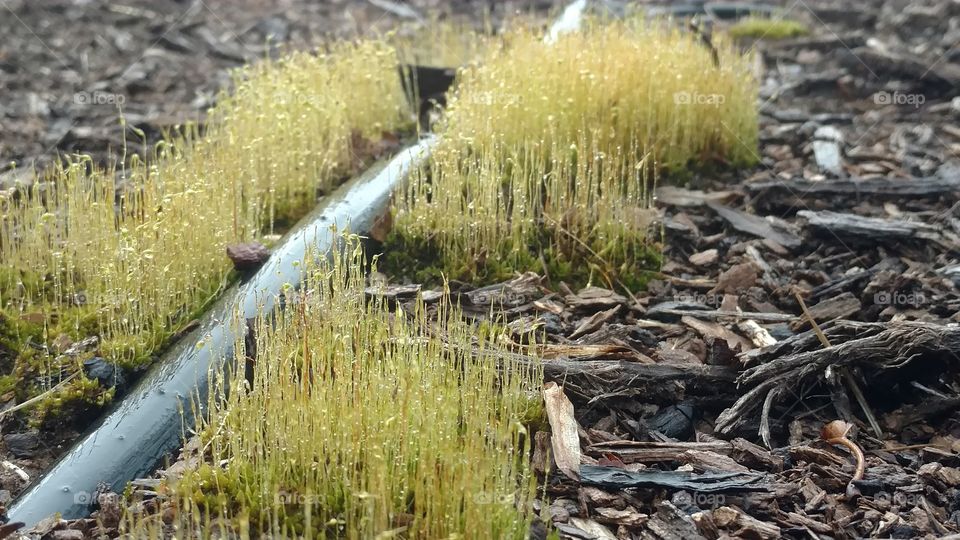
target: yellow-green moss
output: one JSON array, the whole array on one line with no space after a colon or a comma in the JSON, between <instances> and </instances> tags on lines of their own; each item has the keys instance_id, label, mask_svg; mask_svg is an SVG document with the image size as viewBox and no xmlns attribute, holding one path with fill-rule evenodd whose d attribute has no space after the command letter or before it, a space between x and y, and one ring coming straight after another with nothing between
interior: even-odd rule
<instances>
[{"instance_id":1,"label":"yellow-green moss","mask_svg":"<svg viewBox=\"0 0 960 540\"><path fill-rule=\"evenodd\" d=\"M596 23L547 45L538 33L522 30L508 35L480 62L463 70L439 129L441 138L428 163L395 201L395 230L385 245L385 270L423 280L442 275L481 283L504 279L523 271L535 271L576 286L590 283L630 290L642 287L659 265L659 240L650 201L658 175L722 163L731 167L755 163L757 140L757 83L752 77L749 56L742 56L731 43L718 38L719 67L707 49L694 37L658 24L632 23Z\"/></svg>"},{"instance_id":2,"label":"yellow-green moss","mask_svg":"<svg viewBox=\"0 0 960 540\"><path fill-rule=\"evenodd\" d=\"M739 20L726 31L736 39L761 39L776 40L803 36L809 33L808 26L798 21L780 18L768 18L756 16L751 16Z\"/></svg>"},{"instance_id":3,"label":"yellow-green moss","mask_svg":"<svg viewBox=\"0 0 960 540\"><path fill-rule=\"evenodd\" d=\"M147 364L187 321L197 316L233 275L224 249L228 244L255 239L288 226L314 206L318 190L332 188L356 162L355 136L375 141L385 132L394 133L413 124L396 69L396 51L381 40L334 44L318 54L295 53L276 61L268 60L236 71L232 93L220 95L217 106L209 111L203 130L193 124L172 129L147 155L119 156L113 165L101 168L86 156L72 156L38 175L38 183L14 197L0 196L0 345L20 358L12 365L0 366L0 374L28 377L72 372L72 366L54 366L56 355L35 355L26 340L42 348L62 333L75 340L98 335L106 359L134 368ZM54 404L44 408L43 416L62 408ZM30 327L21 320L30 317Z\"/></svg>"},{"instance_id":4,"label":"yellow-green moss","mask_svg":"<svg viewBox=\"0 0 960 540\"><path fill-rule=\"evenodd\" d=\"M537 366L524 364L501 348L502 330L492 325L473 327L464 322L447 299L433 305L441 311L429 319L421 302L411 314L392 313L385 302L365 299L364 263L355 238L348 240L346 255L307 271L309 296L287 311L264 315L256 331L257 358L251 387L240 372L229 381L229 397L213 392L209 419L198 428L208 452L201 467L186 472L173 488L179 530L188 538L222 525L235 534L249 526L253 537L314 537L371 538L392 533L411 538L525 538L529 529L534 482L527 458L531 438L524 425L543 421L538 395L541 374ZM134 524L135 537L145 532Z\"/></svg>"}]
</instances>

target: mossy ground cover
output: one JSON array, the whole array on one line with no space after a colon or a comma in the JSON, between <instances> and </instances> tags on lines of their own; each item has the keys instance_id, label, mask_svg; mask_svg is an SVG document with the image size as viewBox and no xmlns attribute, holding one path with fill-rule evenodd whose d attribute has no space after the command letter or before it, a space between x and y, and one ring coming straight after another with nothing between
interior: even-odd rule
<instances>
[{"instance_id":1,"label":"mossy ground cover","mask_svg":"<svg viewBox=\"0 0 960 540\"><path fill-rule=\"evenodd\" d=\"M229 379L230 396L218 392L212 397L210 417L198 429L205 452L201 466L188 472L170 487L179 538L207 538L228 531L241 537L446 538L525 538L529 529L535 482L529 467L530 437L525 423L543 414L538 390L542 376L537 367L514 359L501 345L501 331L494 325L475 326L464 321L447 297L428 306L419 300L411 311L392 310L383 298L371 300L365 293L364 260L356 239L348 239L345 254L310 270L303 290L285 311L263 315L256 328L256 355L252 376L241 369ZM138 535L159 535L156 521L132 519Z\"/></svg>"},{"instance_id":2,"label":"mossy ground cover","mask_svg":"<svg viewBox=\"0 0 960 540\"><path fill-rule=\"evenodd\" d=\"M199 432L199 463L160 488L170 501L164 514L127 514L126 530L136 536L168 536L172 525L177 537L439 537L526 538L536 482L529 468L530 422L541 422L540 370L509 353L506 336L496 325L466 323L447 297L403 311L367 294L362 253L351 238L345 254L310 269L308 281L283 311L262 314L256 325L250 371L238 369L217 382ZM397 197L395 226L386 244L387 273L491 281L525 270L541 271L550 279L636 290L660 261L649 203L657 177L701 163L748 164L756 141L755 85L745 59L720 42L720 65L696 39L663 27L621 23L599 23L548 45L540 33L524 28L485 43L482 58L462 69L439 130L441 141L427 164ZM68 162L60 174L92 188L65 192L99 210L90 218L109 238L88 249L69 222L72 206L33 192L11 222L48 240L10 233L1 240L21 251L30 246L59 246L60 256L40 260L43 274L19 273L14 283L23 307L54 306L58 320L80 320L79 314L97 305L64 300L75 291L125 295L90 318L115 362L136 363L158 328L170 329L214 294L228 276L225 268L200 259L231 241L258 238L315 196L315 179L341 176L356 131L368 136L403 125L396 52L379 44L345 45L321 56L304 56L240 73L237 92L224 100L208 133L186 130L161 147L151 159L135 160L120 171L133 187L115 209L106 174ZM48 312L29 330L46 343L54 337ZM182 221L211 235L185 229L163 244L165 228ZM91 270L91 258L109 266L110 280ZM261 149L281 151L282 162L258 158ZM13 323L20 337L32 320L21 316ZM256 130L268 119L284 128ZM308 87L317 96L306 101L299 89ZM209 178L229 179L206 191ZM237 343L240 359L248 343ZM170 261L191 261L174 269Z\"/></svg>"},{"instance_id":3,"label":"mossy ground cover","mask_svg":"<svg viewBox=\"0 0 960 540\"><path fill-rule=\"evenodd\" d=\"M168 485L178 533L187 538L217 535L300 537L521 538L528 534L536 483L529 469L531 421L542 422L539 369L519 361L502 345L511 341L494 325L465 322L446 297L428 306L419 298L411 308L392 307L365 288L362 255L348 242L348 254L314 270L300 294L282 313L264 314L257 328L253 374L239 371L229 379L230 394L214 393L210 416L199 429L203 464ZM546 46L538 33L522 29L498 40L480 61L463 69L439 129L441 140L428 162L395 199L396 222L386 242L387 273L424 279L461 278L482 284L531 268L557 280L594 281L631 291L643 285L644 270L655 269L660 258L651 231L650 199L656 175L717 159L736 166L751 162L756 139L755 90L745 59L724 45L719 68L701 43L668 29L614 23L595 27ZM130 528L145 535L159 535L159 522L130 515Z\"/></svg>"},{"instance_id":4,"label":"mossy ground cover","mask_svg":"<svg viewBox=\"0 0 960 540\"><path fill-rule=\"evenodd\" d=\"M4 400L14 396L19 401L46 391L80 370L82 362L96 355L127 369L141 369L235 277L224 249L228 244L261 239L292 223L314 205L318 194L355 171L359 140L377 140L385 133L409 128L412 122L396 70L396 50L379 41L335 44L318 54L294 53L278 61L262 62L235 72L233 92L223 94L202 128L192 125L173 131L147 155L118 156L115 163L104 167L83 156L66 157L56 168L41 172L33 187L5 193L0 198L0 353L5 384ZM97 405L109 397L108 388L93 389L82 373L52 396L50 403L74 402L77 397ZM63 355L69 344L96 335L100 345L78 354ZM59 408L40 407L36 421Z\"/></svg>"},{"instance_id":5,"label":"mossy ground cover","mask_svg":"<svg viewBox=\"0 0 960 540\"><path fill-rule=\"evenodd\" d=\"M665 25L635 22L600 22L548 44L539 33L521 29L504 36L480 62L460 70L458 84L438 131L443 140L429 162L395 203L396 226L386 244L386 270L422 281L441 276L475 282L497 281L526 270L542 272L551 280L580 285L590 282L632 291L642 286L659 261L656 230L652 230L651 197L657 178L681 175L690 168L751 165L757 141L756 84L750 72L750 60L721 39L716 43L719 65L699 39Z\"/></svg>"},{"instance_id":6,"label":"mossy ground cover","mask_svg":"<svg viewBox=\"0 0 960 540\"><path fill-rule=\"evenodd\" d=\"M741 19L727 29L728 34L737 39L761 39L776 40L803 36L809 34L809 28L801 22L781 17L768 17L752 16Z\"/></svg>"}]
</instances>

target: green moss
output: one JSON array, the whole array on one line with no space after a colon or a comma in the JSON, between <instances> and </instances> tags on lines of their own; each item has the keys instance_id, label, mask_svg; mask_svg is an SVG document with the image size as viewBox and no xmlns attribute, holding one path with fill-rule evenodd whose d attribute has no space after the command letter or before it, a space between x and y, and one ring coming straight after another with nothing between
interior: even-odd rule
<instances>
[{"instance_id":1,"label":"green moss","mask_svg":"<svg viewBox=\"0 0 960 540\"><path fill-rule=\"evenodd\" d=\"M46 332L44 323L31 320L22 316L12 315L4 312L0 312L0 347L14 351L20 351L27 342L31 341L35 343L43 343Z\"/></svg>"},{"instance_id":2,"label":"green moss","mask_svg":"<svg viewBox=\"0 0 960 540\"><path fill-rule=\"evenodd\" d=\"M398 228L394 228L390 231L384 244L384 253L379 260L379 269L386 272L391 276L408 278L418 283L434 284L442 281L444 269L439 265L439 247L433 239L410 234ZM457 278L451 274L450 278Z\"/></svg>"},{"instance_id":3,"label":"green moss","mask_svg":"<svg viewBox=\"0 0 960 540\"><path fill-rule=\"evenodd\" d=\"M588 237L575 240L567 237L556 228L544 225L535 238L528 238L525 245L518 249L463 251L460 258L454 258L450 252L441 252L437 236L425 237L395 228L386 239L380 269L393 276L406 278L419 283L435 284L442 283L443 278L460 280L476 284L488 284L510 279L518 273L532 271L547 277L549 282L555 285L562 281L576 288L592 283L620 290L635 291L642 290L660 267L662 259L660 244L647 239L646 231L600 231L598 226Z\"/></svg>"},{"instance_id":4,"label":"green moss","mask_svg":"<svg viewBox=\"0 0 960 540\"><path fill-rule=\"evenodd\" d=\"M95 379L87 379L82 374L66 384L63 388L40 401L33 412L31 423L37 427L49 430L55 429L64 423L90 417L91 409L98 410L111 403L115 395L115 389L103 389Z\"/></svg>"},{"instance_id":5,"label":"green moss","mask_svg":"<svg viewBox=\"0 0 960 540\"><path fill-rule=\"evenodd\" d=\"M775 40L803 36L809 33L807 26L798 21L788 19L768 18L756 16L750 16L739 21L728 29L728 33L736 39L764 39Z\"/></svg>"},{"instance_id":6,"label":"green moss","mask_svg":"<svg viewBox=\"0 0 960 540\"><path fill-rule=\"evenodd\" d=\"M17 382L17 378L11 375L0 376L0 396L1 396L15 389Z\"/></svg>"},{"instance_id":7,"label":"green moss","mask_svg":"<svg viewBox=\"0 0 960 540\"><path fill-rule=\"evenodd\" d=\"M48 293L48 288L49 282L40 275L35 272L23 270L12 266L0 268L0 297L5 300L14 299L20 299L25 296L32 297L41 297Z\"/></svg>"}]
</instances>

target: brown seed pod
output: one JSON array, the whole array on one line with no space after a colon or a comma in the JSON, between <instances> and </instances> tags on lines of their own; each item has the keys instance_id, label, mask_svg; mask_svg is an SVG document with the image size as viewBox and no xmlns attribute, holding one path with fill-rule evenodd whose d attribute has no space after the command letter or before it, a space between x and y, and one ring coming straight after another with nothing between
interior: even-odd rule
<instances>
[{"instance_id":1,"label":"brown seed pod","mask_svg":"<svg viewBox=\"0 0 960 540\"><path fill-rule=\"evenodd\" d=\"M834 420L824 425L821 431L821 438L829 443L831 440L840 439L846 437L847 433L852 429L852 425L842 420Z\"/></svg>"}]
</instances>

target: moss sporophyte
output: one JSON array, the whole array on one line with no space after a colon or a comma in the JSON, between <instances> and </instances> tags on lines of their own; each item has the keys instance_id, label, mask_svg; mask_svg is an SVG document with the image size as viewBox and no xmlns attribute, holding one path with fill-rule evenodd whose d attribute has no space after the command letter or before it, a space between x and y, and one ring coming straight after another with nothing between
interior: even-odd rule
<instances>
[{"instance_id":1,"label":"moss sporophyte","mask_svg":"<svg viewBox=\"0 0 960 540\"><path fill-rule=\"evenodd\" d=\"M542 375L536 365L517 360L503 348L503 330L494 325L475 326L465 321L447 297L428 307L421 301L398 311L381 298L370 300L363 270L365 263L356 238L348 238L345 253L336 252L333 261L306 268L307 281L285 310L263 314L254 331L256 356L252 374L240 370L218 388L231 387L229 396L220 391L211 397L209 418L197 428L205 453L201 467L186 472L170 489L178 529L189 538L201 537L214 526L236 532L247 526L251 536L369 538L392 532L413 538L526 538L536 484L526 458L532 448L525 426L543 415L537 391ZM131 518L134 533L150 536L153 524Z\"/></svg>"},{"instance_id":2,"label":"moss sporophyte","mask_svg":"<svg viewBox=\"0 0 960 540\"><path fill-rule=\"evenodd\" d=\"M420 280L446 277L476 282L498 281L524 271L538 271L552 281L582 285L588 282L629 290L641 288L660 261L656 233L651 234L651 197L657 177L717 162L735 166L753 163L757 140L756 83L751 74L750 60L721 39L715 44L719 65L698 39L661 24L635 22L596 24L546 45L538 33L520 29L503 37L479 61L461 70L438 131L442 139L431 159L395 201L395 227L386 244L386 271Z\"/></svg>"},{"instance_id":3,"label":"moss sporophyte","mask_svg":"<svg viewBox=\"0 0 960 540\"><path fill-rule=\"evenodd\" d=\"M107 402L113 391L91 383L80 367L93 354L131 370L143 367L233 279L230 262L224 254L226 245L274 234L277 226L292 223L314 205L318 192L327 191L356 167L357 142L408 128L412 121L396 69L396 50L380 41L332 44L321 54L295 53L277 61L266 61L235 71L232 93L224 93L207 116L203 129L195 125L176 128L146 156L122 156L105 168L82 156L66 157L54 168L40 172L34 185L0 195L0 310L1 356L13 358L0 368L18 381L18 402L46 391L54 403L72 402L76 398L95 404ZM100 337L100 346L79 356L64 356L53 349L55 340L74 342L92 336ZM34 419L38 421L61 407L42 407ZM50 391L72 374L67 386Z\"/></svg>"}]
</instances>

